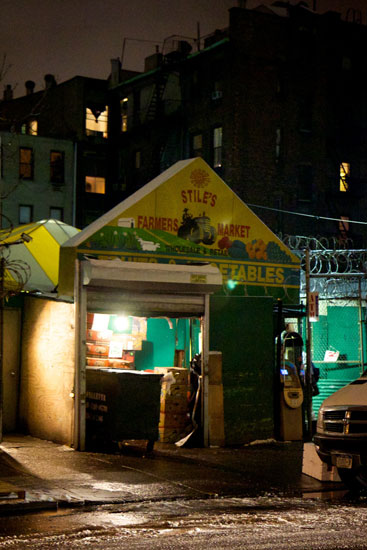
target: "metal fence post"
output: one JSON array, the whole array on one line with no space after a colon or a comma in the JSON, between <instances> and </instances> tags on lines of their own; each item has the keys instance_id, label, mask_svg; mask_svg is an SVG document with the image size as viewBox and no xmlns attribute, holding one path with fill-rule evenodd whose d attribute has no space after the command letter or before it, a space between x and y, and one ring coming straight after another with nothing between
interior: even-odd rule
<instances>
[{"instance_id":1,"label":"metal fence post","mask_svg":"<svg viewBox=\"0 0 367 550\"><path fill-rule=\"evenodd\" d=\"M310 254L309 249L305 249L305 271L306 293L306 362L307 366L306 377L306 403L307 425L307 436L310 441L312 438L312 369L311 353L312 345L311 346L312 338L309 305L310 283Z\"/></svg>"}]
</instances>

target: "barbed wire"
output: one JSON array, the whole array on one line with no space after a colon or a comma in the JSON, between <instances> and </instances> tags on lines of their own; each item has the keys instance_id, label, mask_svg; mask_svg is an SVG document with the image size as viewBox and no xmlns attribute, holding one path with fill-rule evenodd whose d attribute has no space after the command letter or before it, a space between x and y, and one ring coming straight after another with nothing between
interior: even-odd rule
<instances>
[{"instance_id":1,"label":"barbed wire","mask_svg":"<svg viewBox=\"0 0 367 550\"><path fill-rule=\"evenodd\" d=\"M367 249L354 249L352 239L338 239L334 237L322 237L291 235L279 235L283 242L292 252L300 258L302 270L305 270L305 250L308 250L310 255L310 275L323 275L328 276L333 275L344 274L367 273Z\"/></svg>"},{"instance_id":2,"label":"barbed wire","mask_svg":"<svg viewBox=\"0 0 367 550\"><path fill-rule=\"evenodd\" d=\"M322 250L337 251L354 249L354 243L352 239L348 238L343 238L319 236L311 236L291 235L279 233L277 235L288 248L294 252L304 253L302 252L307 249L311 251L314 250Z\"/></svg>"},{"instance_id":3,"label":"barbed wire","mask_svg":"<svg viewBox=\"0 0 367 550\"><path fill-rule=\"evenodd\" d=\"M24 261L20 260L10 260L5 262L4 269L4 281L0 286L1 290L0 294L0 298L3 298L13 296L21 292L28 281L30 277L31 273L31 269L29 265Z\"/></svg>"},{"instance_id":4,"label":"barbed wire","mask_svg":"<svg viewBox=\"0 0 367 550\"><path fill-rule=\"evenodd\" d=\"M0 235L0 258L1 262L0 277L0 297L1 299L15 295L21 292L31 276L31 269L27 262L20 259L11 259L11 243L6 243L7 239L10 237L13 230L13 225L10 219L2 213L1 218L2 223L9 226L1 230Z\"/></svg>"}]
</instances>

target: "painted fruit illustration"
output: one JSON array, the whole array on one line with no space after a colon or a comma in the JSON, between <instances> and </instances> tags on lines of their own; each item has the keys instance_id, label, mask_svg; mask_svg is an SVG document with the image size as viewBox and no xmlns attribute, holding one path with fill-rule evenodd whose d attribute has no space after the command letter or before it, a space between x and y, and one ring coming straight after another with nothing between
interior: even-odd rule
<instances>
[{"instance_id":1,"label":"painted fruit illustration","mask_svg":"<svg viewBox=\"0 0 367 550\"><path fill-rule=\"evenodd\" d=\"M229 249L231 246L232 248L233 243L229 238L228 236L224 236L223 238L218 241L218 247L221 249Z\"/></svg>"}]
</instances>

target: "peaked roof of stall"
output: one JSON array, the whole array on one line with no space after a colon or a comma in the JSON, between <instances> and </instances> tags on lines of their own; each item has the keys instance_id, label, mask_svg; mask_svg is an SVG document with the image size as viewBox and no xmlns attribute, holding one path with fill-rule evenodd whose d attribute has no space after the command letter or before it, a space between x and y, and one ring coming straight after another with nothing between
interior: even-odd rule
<instances>
[{"instance_id":1,"label":"peaked roof of stall","mask_svg":"<svg viewBox=\"0 0 367 550\"><path fill-rule=\"evenodd\" d=\"M280 242L279 238L266 225L234 192L202 158L198 157L179 161L163 172L126 199L118 204L110 210L63 244L61 248L76 248L101 229L115 220L118 216L122 214L145 198L171 179L183 172L186 168L199 169L203 169L211 172L211 174L217 181L221 185L235 197L242 205L257 221L267 233L272 234L272 238ZM299 263L299 259L289 250L289 255L292 256L295 263Z\"/></svg>"},{"instance_id":2,"label":"peaked roof of stall","mask_svg":"<svg viewBox=\"0 0 367 550\"><path fill-rule=\"evenodd\" d=\"M5 275L4 284L9 290L21 287L25 290L31 291L52 292L58 284L59 256L60 245L75 235L79 230L58 220L48 219L19 226L9 230L0 230L0 246L4 250L3 255L5 259ZM30 237L29 241L24 239L24 235Z\"/></svg>"}]
</instances>

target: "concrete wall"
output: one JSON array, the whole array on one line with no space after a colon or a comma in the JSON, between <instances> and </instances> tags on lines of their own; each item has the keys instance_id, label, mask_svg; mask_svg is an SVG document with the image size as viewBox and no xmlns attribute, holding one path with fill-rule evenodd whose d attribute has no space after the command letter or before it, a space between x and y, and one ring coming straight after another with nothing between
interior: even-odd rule
<instances>
[{"instance_id":1,"label":"concrete wall","mask_svg":"<svg viewBox=\"0 0 367 550\"><path fill-rule=\"evenodd\" d=\"M74 385L75 356L74 349L74 306L70 304L28 297L25 300L22 344L21 381L20 392L20 426L32 436L57 442L71 445L73 434L73 419L74 399L70 395Z\"/></svg>"}]
</instances>

